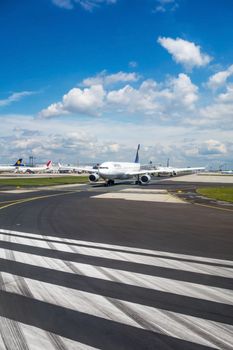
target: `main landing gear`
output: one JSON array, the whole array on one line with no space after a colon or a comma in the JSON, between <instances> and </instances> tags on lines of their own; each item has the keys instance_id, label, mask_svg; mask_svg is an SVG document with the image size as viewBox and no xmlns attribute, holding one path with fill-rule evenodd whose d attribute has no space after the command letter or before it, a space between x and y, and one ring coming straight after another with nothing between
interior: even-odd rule
<instances>
[{"instance_id":1,"label":"main landing gear","mask_svg":"<svg viewBox=\"0 0 233 350\"><path fill-rule=\"evenodd\" d=\"M105 186L113 186L115 184L114 180L109 179L109 181L108 179L105 183Z\"/></svg>"},{"instance_id":2,"label":"main landing gear","mask_svg":"<svg viewBox=\"0 0 233 350\"><path fill-rule=\"evenodd\" d=\"M135 181L135 185L141 185L142 184L140 180L140 178L141 177L137 176L137 180Z\"/></svg>"}]
</instances>

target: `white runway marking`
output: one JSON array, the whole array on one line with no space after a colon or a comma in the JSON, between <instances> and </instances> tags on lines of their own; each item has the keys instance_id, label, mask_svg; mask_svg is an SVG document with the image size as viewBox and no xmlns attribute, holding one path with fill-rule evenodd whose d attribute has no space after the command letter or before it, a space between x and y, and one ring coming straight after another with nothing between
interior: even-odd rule
<instances>
[{"instance_id":1,"label":"white runway marking","mask_svg":"<svg viewBox=\"0 0 233 350\"><path fill-rule=\"evenodd\" d=\"M169 335L189 341L195 339L198 344L209 346L213 345L210 341L203 338L204 334L211 331L213 335L218 334L218 336L224 344L230 344L231 338L231 334L233 334L233 326L227 324L222 330L222 324L207 320L203 320L199 318L180 314L143 305L127 302L112 298L108 298L93 294L59 286L24 278L24 282L31 293L34 299L57 305L66 308L109 320L113 319L117 322L139 328L144 328L144 320L146 320L147 328L153 331ZM5 291L22 295L24 295L22 285L18 283L18 276L3 273L2 276L4 285L3 286ZM203 335L199 336L198 333L199 328L202 328ZM174 319L176 324L177 330L174 329ZM209 336L209 338L215 338L215 336ZM124 310L128 310L127 314ZM181 321L185 318L185 322Z\"/></svg>"},{"instance_id":2,"label":"white runway marking","mask_svg":"<svg viewBox=\"0 0 233 350\"><path fill-rule=\"evenodd\" d=\"M157 202L175 203L188 205L188 203L182 200L181 199L170 194L166 191L151 190L143 189L132 189L131 191L127 190L123 190L118 192L110 192L98 195L93 196L90 198L97 199L119 199L135 201Z\"/></svg>"},{"instance_id":3,"label":"white runway marking","mask_svg":"<svg viewBox=\"0 0 233 350\"><path fill-rule=\"evenodd\" d=\"M210 258L205 257L174 253L163 251L153 250L127 246L106 244L107 243L99 243L90 241L86 241L74 239L70 239L53 236L30 233L12 230L0 229L0 233L8 235L10 237L12 235L20 237L27 237L36 240L54 241L58 243L74 244L82 246L88 246L92 247L103 248L128 252L135 252L141 254L145 254L164 257L168 257L175 258L183 260L192 260L198 262L215 263L221 265L228 265L233 267L233 261L231 260L220 259Z\"/></svg>"},{"instance_id":4,"label":"white runway marking","mask_svg":"<svg viewBox=\"0 0 233 350\"><path fill-rule=\"evenodd\" d=\"M81 276L89 279L86 290L82 289L77 282L77 288L64 286L45 279L42 273L31 272L32 277L22 277L24 269L19 269L19 274L1 271L0 288L4 292L12 293L93 316L141 329L145 329L171 337L218 349L232 349L233 335L233 325L224 323L201 317L183 312L182 307L177 311L169 310L169 299L171 294L188 298L194 298L192 306L195 311L195 300L216 303L209 315L216 314L215 307L221 308L221 304L233 305L233 291L229 289L183 281L175 278L167 278L162 276L163 272L158 276L136 272L138 267L147 265L151 268L156 267L174 270L183 271L187 274L194 272L205 278L218 276L233 280L233 261L185 255L123 246L60 238L7 230L0 230L0 240L9 243L8 249L0 248L0 257L11 267L10 262L26 264L28 272L30 267L55 270L50 276L60 271L67 274L68 281L73 275L78 280ZM0 349L15 349L15 343L18 338L17 345L24 342L28 345L24 349L95 349L86 345L43 330L38 328L0 317ZM100 293L102 281L114 282L118 287L122 286L140 289L146 296L148 292L164 293L168 305L166 309L145 305L135 301L132 293L132 301L124 300L124 287L120 291L119 295L113 298L109 289L104 290L105 295ZM59 251L63 254L70 253L71 261L59 258ZM73 261L78 255L87 260L87 264ZM88 289L94 279L99 287L90 292ZM135 271L127 271L127 263L134 264ZM112 261L120 263L119 268L111 268ZM91 263L91 259L97 259L101 258L97 265ZM46 252L54 254L54 258L47 256ZM45 256L39 256L41 247ZM33 253L26 251L35 248ZM16 250L22 248L22 252Z\"/></svg>"},{"instance_id":5,"label":"white runway marking","mask_svg":"<svg viewBox=\"0 0 233 350\"><path fill-rule=\"evenodd\" d=\"M208 265L208 259L207 264L203 263L195 262L186 262L178 260L180 255L177 256L177 260L173 259L169 259L168 257L163 258L163 252L160 251L161 257L157 257L142 255L140 253L128 252L120 252L121 249L113 251L110 250L108 251L104 249L81 246L70 245L66 243L58 242L53 242L50 246L44 237L44 241L28 238L11 236L10 241L13 243L42 248L52 250L57 250L61 252L76 253L81 255L107 259L112 259L116 260L142 264L178 270L200 273L204 274L213 275L231 278L233 273L233 267L221 267ZM0 239L4 241L4 235L1 235L1 229L0 231Z\"/></svg>"},{"instance_id":6,"label":"white runway marking","mask_svg":"<svg viewBox=\"0 0 233 350\"><path fill-rule=\"evenodd\" d=\"M82 344L78 342L45 331L37 327L32 326L11 320L13 327L19 327L22 335L27 342L27 349L38 350L55 350L54 344L51 340L51 336L56 338L57 342L64 346L59 349L78 350L90 350L97 349L90 346ZM4 333L4 341L7 348L11 350L19 349L15 345L14 339L7 334ZM2 326L6 324L6 320L4 317L0 317L0 331L2 331ZM1 338L0 341L0 349L6 349L2 345ZM26 350L26 347L22 348ZM39 343L38 341L39 338Z\"/></svg>"}]
</instances>

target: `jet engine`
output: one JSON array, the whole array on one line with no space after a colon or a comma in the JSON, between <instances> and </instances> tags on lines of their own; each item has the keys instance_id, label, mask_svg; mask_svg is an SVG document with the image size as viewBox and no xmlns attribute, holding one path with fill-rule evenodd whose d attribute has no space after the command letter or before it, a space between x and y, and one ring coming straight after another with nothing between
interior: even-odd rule
<instances>
[{"instance_id":1,"label":"jet engine","mask_svg":"<svg viewBox=\"0 0 233 350\"><path fill-rule=\"evenodd\" d=\"M151 178L147 173L146 175L142 175L140 179L141 182L144 186L144 184L148 184L150 182Z\"/></svg>"},{"instance_id":2,"label":"jet engine","mask_svg":"<svg viewBox=\"0 0 233 350\"><path fill-rule=\"evenodd\" d=\"M89 177L89 181L92 182L97 182L99 180L100 176L96 173L92 174L90 174Z\"/></svg>"},{"instance_id":3,"label":"jet engine","mask_svg":"<svg viewBox=\"0 0 233 350\"><path fill-rule=\"evenodd\" d=\"M171 176L176 176L177 174L174 170L171 174Z\"/></svg>"}]
</instances>

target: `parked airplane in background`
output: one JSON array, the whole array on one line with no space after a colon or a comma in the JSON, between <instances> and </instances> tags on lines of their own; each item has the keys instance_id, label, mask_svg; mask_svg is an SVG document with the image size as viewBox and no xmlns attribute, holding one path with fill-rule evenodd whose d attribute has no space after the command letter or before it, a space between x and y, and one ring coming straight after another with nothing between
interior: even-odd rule
<instances>
[{"instance_id":1,"label":"parked airplane in background","mask_svg":"<svg viewBox=\"0 0 233 350\"><path fill-rule=\"evenodd\" d=\"M58 172L63 173L79 173L92 171L93 167L89 166L83 166L83 167L67 165L61 165L59 162L58 164Z\"/></svg>"},{"instance_id":2,"label":"parked airplane in background","mask_svg":"<svg viewBox=\"0 0 233 350\"><path fill-rule=\"evenodd\" d=\"M22 160L22 158L21 158L19 159L18 159L14 165L0 165L0 172L16 172L18 168L19 167L23 167Z\"/></svg>"},{"instance_id":3,"label":"parked airplane in background","mask_svg":"<svg viewBox=\"0 0 233 350\"><path fill-rule=\"evenodd\" d=\"M30 174L37 173L41 173L46 172L52 168L52 162L50 159L45 165L41 166L23 166L17 169L17 172L24 173L32 173Z\"/></svg>"},{"instance_id":4,"label":"parked airplane in background","mask_svg":"<svg viewBox=\"0 0 233 350\"><path fill-rule=\"evenodd\" d=\"M233 170L222 170L221 173L224 174L233 174Z\"/></svg>"},{"instance_id":5,"label":"parked airplane in background","mask_svg":"<svg viewBox=\"0 0 233 350\"><path fill-rule=\"evenodd\" d=\"M203 168L175 168L167 167L156 169L141 169L139 161L139 153L140 145L138 145L135 161L133 163L125 162L105 162L99 165L97 169L92 168L90 172L89 179L90 182L97 182L100 178L104 179L107 186L114 185L116 179L123 180L127 179L136 178L136 184L148 184L151 179L151 175L156 175L164 173L175 175L179 172L190 171L190 172L205 169Z\"/></svg>"}]
</instances>

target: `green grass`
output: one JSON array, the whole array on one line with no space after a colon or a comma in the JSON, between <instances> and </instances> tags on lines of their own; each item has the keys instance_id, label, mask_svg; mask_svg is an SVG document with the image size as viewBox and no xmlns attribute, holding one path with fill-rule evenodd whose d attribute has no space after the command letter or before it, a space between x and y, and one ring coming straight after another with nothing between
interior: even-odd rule
<instances>
[{"instance_id":1,"label":"green grass","mask_svg":"<svg viewBox=\"0 0 233 350\"><path fill-rule=\"evenodd\" d=\"M28 187L47 186L54 185L73 184L77 184L84 183L88 182L88 177L86 176L66 176L62 177L55 177L35 178L18 178L8 179L10 178L4 179L0 179L0 186L5 186L24 187Z\"/></svg>"},{"instance_id":2,"label":"green grass","mask_svg":"<svg viewBox=\"0 0 233 350\"><path fill-rule=\"evenodd\" d=\"M199 188L197 189L197 193L207 197L219 200L221 200L229 202L233 202L233 187L208 187L204 188Z\"/></svg>"}]
</instances>

